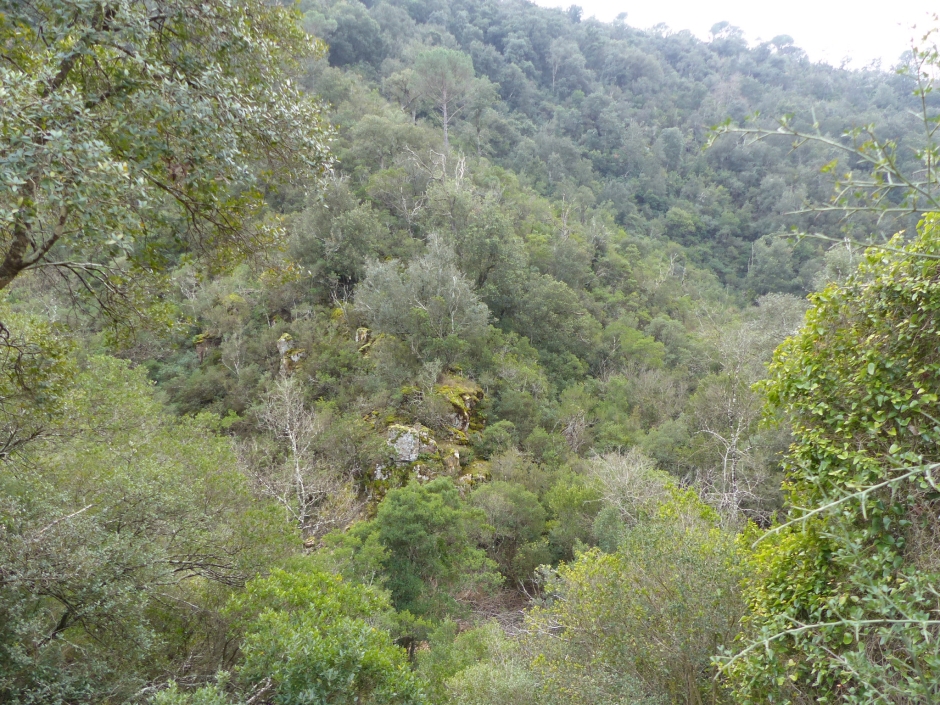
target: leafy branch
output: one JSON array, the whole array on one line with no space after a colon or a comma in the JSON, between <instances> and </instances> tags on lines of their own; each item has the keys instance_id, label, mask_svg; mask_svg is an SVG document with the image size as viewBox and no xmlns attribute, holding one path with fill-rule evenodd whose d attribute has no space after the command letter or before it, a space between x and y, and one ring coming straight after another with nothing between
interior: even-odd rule
<instances>
[{"instance_id":1,"label":"leafy branch","mask_svg":"<svg viewBox=\"0 0 940 705\"><path fill-rule=\"evenodd\" d=\"M924 474L929 485L936 491L940 491L936 481L933 477L932 471L940 467L940 463L933 463L924 465L902 468L902 470L909 470L905 474L891 478L880 483L862 488L809 511L792 520L768 530L757 539L753 544L753 547L768 537L779 533L793 525L805 523L809 518L829 511L851 500L856 499L864 500L872 493L918 475ZM867 520L867 512L865 503L863 500L860 504L863 518ZM804 508L794 507L794 509L805 511Z\"/></svg>"}]
</instances>

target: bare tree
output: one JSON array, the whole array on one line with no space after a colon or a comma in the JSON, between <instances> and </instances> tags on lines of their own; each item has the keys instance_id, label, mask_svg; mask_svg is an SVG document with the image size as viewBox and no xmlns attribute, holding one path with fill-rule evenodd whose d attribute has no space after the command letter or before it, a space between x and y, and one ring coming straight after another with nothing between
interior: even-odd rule
<instances>
[{"instance_id":1,"label":"bare tree","mask_svg":"<svg viewBox=\"0 0 940 705\"><path fill-rule=\"evenodd\" d=\"M323 451L322 440L327 422L304 403L302 386L296 378L283 376L279 379L265 396L256 412L258 423L266 438L258 438L242 443L239 448L240 464L260 495L276 500L282 507L288 519L299 527L305 540L316 540L332 529L346 525L358 514L362 506L351 480L344 471L330 463L329 454Z\"/></svg>"},{"instance_id":2,"label":"bare tree","mask_svg":"<svg viewBox=\"0 0 940 705\"><path fill-rule=\"evenodd\" d=\"M695 478L704 499L714 506L728 523L736 523L744 516L762 515L765 499L759 489L768 479L779 434L762 435L757 427L763 415L763 398L752 386L766 376L766 365L777 345L801 326L806 302L786 294L772 294L761 298L758 305L744 320L729 322L718 321L707 315L702 316L702 335L712 346L719 371L703 380L693 399L693 420L702 440Z\"/></svg>"},{"instance_id":3,"label":"bare tree","mask_svg":"<svg viewBox=\"0 0 940 705\"><path fill-rule=\"evenodd\" d=\"M667 491L668 475L656 469L655 462L636 448L631 448L625 452L610 453L593 458L590 467L590 474L598 480L601 486L605 502L618 510L622 519L630 525L654 513Z\"/></svg>"}]
</instances>

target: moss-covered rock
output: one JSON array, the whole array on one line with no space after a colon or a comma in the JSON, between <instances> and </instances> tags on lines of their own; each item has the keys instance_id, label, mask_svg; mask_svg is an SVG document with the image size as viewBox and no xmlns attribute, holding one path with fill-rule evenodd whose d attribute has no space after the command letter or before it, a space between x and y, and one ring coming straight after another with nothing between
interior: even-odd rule
<instances>
[{"instance_id":1,"label":"moss-covered rock","mask_svg":"<svg viewBox=\"0 0 940 705\"><path fill-rule=\"evenodd\" d=\"M457 476L461 469L461 458L459 450L456 448L442 448L441 453L442 464L446 473L452 476Z\"/></svg>"},{"instance_id":2,"label":"moss-covered rock","mask_svg":"<svg viewBox=\"0 0 940 705\"><path fill-rule=\"evenodd\" d=\"M464 469L465 471L457 480L458 484L467 488L471 488L485 482L489 479L490 475L489 463L485 461L474 461Z\"/></svg>"},{"instance_id":3,"label":"moss-covered rock","mask_svg":"<svg viewBox=\"0 0 940 705\"><path fill-rule=\"evenodd\" d=\"M358 346L357 351L363 356L368 357L368 354L374 342L382 337L381 335L377 336L373 336L371 330L366 327L361 327L356 330L355 337L355 341Z\"/></svg>"},{"instance_id":4,"label":"moss-covered rock","mask_svg":"<svg viewBox=\"0 0 940 705\"><path fill-rule=\"evenodd\" d=\"M393 462L398 465L402 465L416 462L423 456L430 456L439 461L439 447L429 429L420 424L413 426L406 426L398 423L390 425L387 432L387 442L393 452Z\"/></svg>"},{"instance_id":5,"label":"moss-covered rock","mask_svg":"<svg viewBox=\"0 0 940 705\"><path fill-rule=\"evenodd\" d=\"M292 336L288 333L284 333L277 341L277 348L281 358L281 373L288 374L293 372L302 361L307 357L306 349L295 346Z\"/></svg>"},{"instance_id":6,"label":"moss-covered rock","mask_svg":"<svg viewBox=\"0 0 940 705\"><path fill-rule=\"evenodd\" d=\"M200 363L202 363L207 353L211 348L219 345L220 341L219 337L210 332L203 332L193 337L192 341Z\"/></svg>"},{"instance_id":7,"label":"moss-covered rock","mask_svg":"<svg viewBox=\"0 0 940 705\"><path fill-rule=\"evenodd\" d=\"M278 340L276 344L279 354L283 356L292 348L294 347L293 338L290 334L285 332Z\"/></svg>"},{"instance_id":8,"label":"moss-covered rock","mask_svg":"<svg viewBox=\"0 0 940 705\"><path fill-rule=\"evenodd\" d=\"M474 456L468 448L468 432L484 423L476 411L484 396L481 388L472 381L449 374L434 389L434 393L447 401L453 410L449 425L437 439L431 429L419 423L406 424L398 413L386 413L383 419L377 411L365 417L379 427L387 423L386 441L390 451L388 462L378 464L364 486L371 503L379 502L389 489L405 485L414 480L423 482L444 474L466 484L484 481L487 475L482 464L468 475L465 466ZM403 398L422 394L420 387L405 387L400 390ZM357 342L363 339L365 328L357 332Z\"/></svg>"},{"instance_id":9,"label":"moss-covered rock","mask_svg":"<svg viewBox=\"0 0 940 705\"><path fill-rule=\"evenodd\" d=\"M483 399L484 395L483 391L477 384L465 378L448 375L435 388L435 393L447 400L454 411L449 421L450 431L455 440L465 445L468 441L468 433L482 429L483 425L483 420L475 410Z\"/></svg>"}]
</instances>

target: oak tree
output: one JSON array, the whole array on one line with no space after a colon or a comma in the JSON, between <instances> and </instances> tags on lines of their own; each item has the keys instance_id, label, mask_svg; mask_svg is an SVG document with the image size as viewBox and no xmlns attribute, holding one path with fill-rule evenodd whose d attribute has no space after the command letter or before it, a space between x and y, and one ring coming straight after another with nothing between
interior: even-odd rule
<instances>
[{"instance_id":1,"label":"oak tree","mask_svg":"<svg viewBox=\"0 0 940 705\"><path fill-rule=\"evenodd\" d=\"M209 257L216 263L273 245L280 229L262 223L263 190L284 181L308 183L329 169L328 130L317 101L306 95L291 78L302 57L320 54L324 47L300 29L293 11L259 0L0 0L0 290L26 271L39 269L57 274L103 303L116 300L133 279L159 271L170 257L189 252Z\"/></svg>"}]
</instances>

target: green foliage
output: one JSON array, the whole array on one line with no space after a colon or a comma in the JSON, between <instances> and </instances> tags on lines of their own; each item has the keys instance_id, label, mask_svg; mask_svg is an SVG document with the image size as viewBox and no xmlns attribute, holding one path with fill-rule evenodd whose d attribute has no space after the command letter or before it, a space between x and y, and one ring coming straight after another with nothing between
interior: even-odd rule
<instances>
[{"instance_id":1,"label":"green foliage","mask_svg":"<svg viewBox=\"0 0 940 705\"><path fill-rule=\"evenodd\" d=\"M419 54L415 59L414 70L415 90L429 102L439 114L443 128L443 135L445 150L449 144L449 127L454 117L464 106L464 100L469 92L474 74L472 61L470 57L463 53L442 47L435 47Z\"/></svg>"},{"instance_id":2,"label":"green foliage","mask_svg":"<svg viewBox=\"0 0 940 705\"><path fill-rule=\"evenodd\" d=\"M10 460L2 478L0 611L3 616L0 637L0 692L6 702L21 703L128 698L151 679L160 676L178 653L187 654L197 673L215 670L226 649L213 613L225 595L285 551L291 538L279 529L270 506L254 504L244 478L237 471L230 443L213 433L218 421L207 417L175 420L164 413L142 371L112 358L93 358L63 391L60 411L48 426L48 438L34 441L23 450L23 457ZM179 611L178 604L187 604L193 612Z\"/></svg>"},{"instance_id":3,"label":"green foliage","mask_svg":"<svg viewBox=\"0 0 940 705\"><path fill-rule=\"evenodd\" d=\"M798 328L804 309L796 296L855 269L852 242L828 253L815 241L787 242L775 234L811 226L840 239L885 229L876 221L792 213L828 196L837 145L822 143L793 155L787 144L718 142L703 152L707 125L756 111L818 115L822 134L873 121L887 126L864 150L898 144L874 173L908 173L932 152L907 150L912 89L926 99L931 75L850 72L812 63L784 35L750 48L736 28L716 24L711 41L584 19L576 6L565 12L498 0L300 0L295 12L260 0L0 2L5 142L0 156L2 258L46 256L10 288L0 358L4 462L0 596L0 697L17 702L154 700L163 703L423 702L498 703L697 703L729 700L708 656L732 641L742 608L737 583L751 569L749 639L786 653L768 665L754 648L726 668L742 698L871 698L871 684L902 701L934 678L931 652L901 623L856 624L867 652L832 646L851 630L837 626L793 632L794 621L857 608L883 619L889 600L931 631L933 488L919 488L908 517L894 512L905 481L836 504L832 512L862 508L862 519L818 514L761 542L744 568L732 532L779 509L779 455L789 441L787 426L759 428L759 381L775 344ZM841 374L863 356L847 390L834 382L806 406L807 428L832 410L834 424L869 413L825 448L800 461L791 495L797 507L836 500L891 467L929 460L930 424L905 410L906 431L881 406L915 400L928 415L930 364L916 381L891 376L929 348L929 322L904 323L921 338L895 337L893 324L858 323L829 363ZM389 436L419 424L433 454L392 467ZM778 403L813 391L813 354L834 335L828 322L796 371L810 387L780 392ZM846 291L864 301L875 274L868 266ZM817 688L800 680L826 652L831 657ZM306 90L330 102L332 163L326 151L326 117ZM130 367L93 355L120 341ZM896 302L887 292L864 314L875 321ZM285 573L277 569L302 546L310 554ZM330 43L328 56L296 20ZM832 485L818 479L835 467L846 471ZM917 54L911 71L936 64ZM881 369L884 350L901 361Z\"/></svg>"},{"instance_id":4,"label":"green foliage","mask_svg":"<svg viewBox=\"0 0 940 705\"><path fill-rule=\"evenodd\" d=\"M377 705L419 705L426 702L426 683L410 668L404 651L393 643L386 628L391 622L393 613L385 593L314 569L308 560L295 561L289 570L275 569L269 576L249 581L244 591L233 596L224 610L233 620L233 630L241 640L243 656L232 683L228 672L219 671L215 684L183 692L174 680L151 699L152 705L223 705L256 702L258 698L285 705L305 705L333 703L371 703Z\"/></svg>"},{"instance_id":5,"label":"green foliage","mask_svg":"<svg viewBox=\"0 0 940 705\"><path fill-rule=\"evenodd\" d=\"M444 681L448 698L446 702L462 705L527 705L552 701L544 699L551 694L539 690L539 681L533 672L528 668L523 656L503 634L497 624L491 623L479 629L459 635L450 646L451 650L457 652L459 668Z\"/></svg>"},{"instance_id":6,"label":"green foliage","mask_svg":"<svg viewBox=\"0 0 940 705\"><path fill-rule=\"evenodd\" d=\"M558 567L545 588L551 598L544 607L533 608L527 616L533 665L545 688L565 694L566 702L618 702L622 697L690 703L724 700L709 661L718 646L730 643L736 634L742 607L736 586L741 574L740 559L733 535L718 528L718 517L690 490L679 490L664 474L647 469L622 488L635 496L629 513L624 511L616 552L606 554L596 549L579 554L574 562ZM660 485L659 493L636 492L651 483Z\"/></svg>"},{"instance_id":7,"label":"green foliage","mask_svg":"<svg viewBox=\"0 0 940 705\"><path fill-rule=\"evenodd\" d=\"M404 651L393 644L387 631L380 628L387 621L390 608L386 598L376 589L347 582L338 577L308 569L291 572L276 570L268 577L255 580L248 584L245 592L233 599L229 607L244 630L244 660L238 671L238 679L249 688L270 682L275 702L291 705L315 703L362 703L416 705L425 702L423 683L410 669Z\"/></svg>"},{"instance_id":8,"label":"green foliage","mask_svg":"<svg viewBox=\"0 0 940 705\"><path fill-rule=\"evenodd\" d=\"M518 440L514 423L508 420L502 420L486 427L480 435L479 441L474 444L474 449L485 459L515 446Z\"/></svg>"},{"instance_id":9,"label":"green foliage","mask_svg":"<svg viewBox=\"0 0 940 705\"><path fill-rule=\"evenodd\" d=\"M230 705L231 701L223 689L216 685L205 686L194 691L181 691L175 681L171 681L168 687L156 693L151 700L153 705Z\"/></svg>"},{"instance_id":10,"label":"green foliage","mask_svg":"<svg viewBox=\"0 0 940 705\"><path fill-rule=\"evenodd\" d=\"M0 334L0 395L3 400L0 410L0 454L5 458L19 451L55 426L62 411L69 388L73 384L76 371L72 356L73 346L62 332L39 317L12 313L7 306L0 309L5 328Z\"/></svg>"},{"instance_id":11,"label":"green foliage","mask_svg":"<svg viewBox=\"0 0 940 705\"><path fill-rule=\"evenodd\" d=\"M882 222L893 224L906 221L913 226L915 219L940 210L940 185L936 165L938 151L936 106L930 96L935 90L940 57L935 38L940 29L935 25L912 39L911 49L895 69L903 79L917 108L909 113L914 119L911 142L906 150L896 134L887 137L874 124L856 120L851 126L842 126L838 138L815 119L811 130L804 129L791 114L778 117L773 129L760 125L736 126L729 119L714 129L713 139L722 134L737 133L757 142L772 136L787 135L795 146L813 145L827 148L833 159L820 168L820 173L836 175L835 192L823 203L818 202L809 209L818 213L835 213L845 215L876 215L882 236L887 232ZM789 36L781 35L770 42L781 51L798 54ZM887 86L880 86L875 102L883 105L893 101ZM844 239L818 233L811 237L837 243ZM851 163L853 167L840 173L840 160Z\"/></svg>"},{"instance_id":12,"label":"green foliage","mask_svg":"<svg viewBox=\"0 0 940 705\"><path fill-rule=\"evenodd\" d=\"M543 537L546 530L546 512L535 495L519 485L500 481L493 481L475 489L470 499L471 506L482 509L491 528L489 552L504 576L513 582L524 583L533 579L535 570L539 565L550 563L551 559L547 543Z\"/></svg>"},{"instance_id":13,"label":"green foliage","mask_svg":"<svg viewBox=\"0 0 940 705\"><path fill-rule=\"evenodd\" d=\"M524 331L532 343L540 350L542 362L554 375L563 379L580 379L586 371L586 365L578 357L587 357L595 348L600 329L598 323L582 306L575 292L566 284L547 275L542 275L530 281L509 318L518 329Z\"/></svg>"},{"instance_id":14,"label":"green foliage","mask_svg":"<svg viewBox=\"0 0 940 705\"><path fill-rule=\"evenodd\" d=\"M321 48L300 30L292 11L255 0L187 2L125 0L111 5L92 0L44 0L36 3L2 2L0 36L7 60L0 69L4 108L0 122L3 158L0 164L0 218L4 246L0 274L0 289L28 269L49 268L96 298L106 312L123 311L121 288L132 287L135 279L162 269L183 251L209 255L218 264L230 263L232 256L271 247L279 241L278 228L258 220L265 184L320 176L330 164L320 107L289 80L300 57L316 55Z\"/></svg>"},{"instance_id":15,"label":"green foliage","mask_svg":"<svg viewBox=\"0 0 940 705\"><path fill-rule=\"evenodd\" d=\"M470 284L457 269L453 249L441 239L434 238L427 254L414 260L401 272L397 261L370 264L367 269L366 276L356 293L356 304L377 331L397 336L408 343L413 353L421 360L439 358L448 362L455 360L468 343L479 339L485 332L489 314L486 306L478 299Z\"/></svg>"},{"instance_id":16,"label":"green foliage","mask_svg":"<svg viewBox=\"0 0 940 705\"><path fill-rule=\"evenodd\" d=\"M456 637L441 634L421 664L438 679L444 677L451 703L603 703L730 702L725 691L715 681L711 657L717 646L733 641L743 608L738 589L742 566L734 535L721 529L719 516L691 490L683 490L636 451L623 455L608 455L593 462L592 477L605 489L604 507L595 524L607 522L612 543L607 553L594 549L578 553L573 562L542 570L541 599L527 610L524 625L513 639L506 636L496 622ZM493 498L512 493L498 485L486 493L478 491L495 516Z\"/></svg>"},{"instance_id":17,"label":"green foliage","mask_svg":"<svg viewBox=\"0 0 940 705\"><path fill-rule=\"evenodd\" d=\"M321 297L328 301L328 295L338 296L346 293L365 276L366 260L383 256L393 251L387 229L383 225L380 212L365 203L360 203L354 196L345 182L336 180L328 183L321 201L314 203L290 220L292 239L289 251L294 262L305 270L304 275L322 292Z\"/></svg>"},{"instance_id":18,"label":"green foliage","mask_svg":"<svg viewBox=\"0 0 940 705\"><path fill-rule=\"evenodd\" d=\"M749 268L747 279L756 294L761 295L771 292L798 292L803 288L794 270L793 251L793 246L780 236L765 236L753 244L752 264Z\"/></svg>"},{"instance_id":19,"label":"green foliage","mask_svg":"<svg viewBox=\"0 0 940 705\"><path fill-rule=\"evenodd\" d=\"M493 564L478 546L489 531L482 511L465 506L454 483L449 478L439 478L426 484L412 483L405 487L391 490L379 505L375 519L356 525L349 534L359 545L353 545L354 562L368 558L363 548L378 543L382 548L380 561L395 608L420 616L439 617L459 607L457 601L498 584L499 578L493 571ZM345 541L336 541L342 547L348 546Z\"/></svg>"},{"instance_id":20,"label":"green foliage","mask_svg":"<svg viewBox=\"0 0 940 705\"><path fill-rule=\"evenodd\" d=\"M364 6L356 1L351 3L341 3L335 8L331 18L332 28L323 36L329 45L329 60L331 65L340 66L359 63L380 64L386 53L386 40L382 35L380 25L369 14Z\"/></svg>"},{"instance_id":21,"label":"green foliage","mask_svg":"<svg viewBox=\"0 0 940 705\"><path fill-rule=\"evenodd\" d=\"M458 633L457 624L451 621L442 621L428 636L429 649L420 651L417 656L419 672L426 678L430 686L429 694L431 702L440 703L450 702L447 681L462 670L485 658L489 652L489 637L493 631L490 625Z\"/></svg>"},{"instance_id":22,"label":"green foliage","mask_svg":"<svg viewBox=\"0 0 940 705\"><path fill-rule=\"evenodd\" d=\"M804 328L777 351L766 388L771 407L782 410L793 426L794 442L785 463L790 511L786 522L761 539L751 561L747 593L750 609L747 648L724 662L742 702L789 702L810 695L821 702L924 702L936 696L940 658L936 645L936 533L934 520L938 494L932 474L937 457L938 378L936 335L938 238L940 223L932 215L923 221L917 238L907 246L896 237L889 252L871 248L856 275L815 295Z\"/></svg>"},{"instance_id":23,"label":"green foliage","mask_svg":"<svg viewBox=\"0 0 940 705\"><path fill-rule=\"evenodd\" d=\"M559 478L546 495L545 502L551 513L549 540L552 552L557 559L567 560L573 557L577 549L582 549L593 544L592 528L594 519L601 507L601 493L586 476L570 473Z\"/></svg>"},{"instance_id":24,"label":"green foliage","mask_svg":"<svg viewBox=\"0 0 940 705\"><path fill-rule=\"evenodd\" d=\"M666 353L663 343L643 333L636 328L635 320L621 319L608 324L604 329L602 345L608 357L606 364L613 366L622 365L631 363L643 367L655 368L662 366Z\"/></svg>"}]
</instances>

